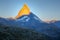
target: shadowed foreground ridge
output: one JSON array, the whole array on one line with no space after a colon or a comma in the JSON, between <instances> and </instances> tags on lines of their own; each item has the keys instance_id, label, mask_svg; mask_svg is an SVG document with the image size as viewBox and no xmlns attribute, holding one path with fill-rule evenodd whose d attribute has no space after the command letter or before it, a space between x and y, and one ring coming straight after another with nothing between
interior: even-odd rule
<instances>
[{"instance_id":1,"label":"shadowed foreground ridge","mask_svg":"<svg viewBox=\"0 0 60 40\"><path fill-rule=\"evenodd\" d=\"M35 15L32 13L29 14L31 15L26 15L22 16L16 20L11 19L13 20L11 20L6 18L7 19L3 18L0 18L0 40L60 40L60 27L59 29L60 26L55 25L58 24L60 24L60 21L59 23L57 22L56 24L55 22L55 24L53 23L49 23L49 24L42 21Z\"/></svg>"},{"instance_id":2,"label":"shadowed foreground ridge","mask_svg":"<svg viewBox=\"0 0 60 40\"><path fill-rule=\"evenodd\" d=\"M20 28L16 28L12 27L13 28L6 26L1 26L0 24L0 40L48 40L52 39L48 36L41 33L37 33L36 31L27 29Z\"/></svg>"}]
</instances>

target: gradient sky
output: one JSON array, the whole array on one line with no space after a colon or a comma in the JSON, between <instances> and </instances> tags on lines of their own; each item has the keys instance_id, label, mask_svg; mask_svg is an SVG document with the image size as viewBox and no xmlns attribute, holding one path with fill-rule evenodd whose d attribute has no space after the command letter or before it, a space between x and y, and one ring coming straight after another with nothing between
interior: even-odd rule
<instances>
[{"instance_id":1,"label":"gradient sky","mask_svg":"<svg viewBox=\"0 0 60 40\"><path fill-rule=\"evenodd\" d=\"M42 20L50 20L55 19L60 20L60 0L0 0L0 17L15 17L18 13L20 9L21 9L25 2L27 5L28 5L31 11L32 12L36 15Z\"/></svg>"}]
</instances>

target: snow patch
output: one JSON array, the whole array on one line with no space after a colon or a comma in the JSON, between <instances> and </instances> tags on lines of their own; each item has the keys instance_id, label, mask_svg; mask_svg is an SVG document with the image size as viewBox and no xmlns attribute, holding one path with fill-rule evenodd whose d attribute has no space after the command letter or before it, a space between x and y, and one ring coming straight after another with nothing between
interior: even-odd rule
<instances>
[{"instance_id":1,"label":"snow patch","mask_svg":"<svg viewBox=\"0 0 60 40\"><path fill-rule=\"evenodd\" d=\"M22 17L23 18L16 20L19 21L25 22L29 21L30 18L27 16L26 16Z\"/></svg>"}]
</instances>

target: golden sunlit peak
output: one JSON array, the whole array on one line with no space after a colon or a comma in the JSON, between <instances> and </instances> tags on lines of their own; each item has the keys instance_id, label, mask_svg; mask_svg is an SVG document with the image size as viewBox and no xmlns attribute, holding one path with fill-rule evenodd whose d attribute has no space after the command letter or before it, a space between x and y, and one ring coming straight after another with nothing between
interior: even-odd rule
<instances>
[{"instance_id":1,"label":"golden sunlit peak","mask_svg":"<svg viewBox=\"0 0 60 40\"><path fill-rule=\"evenodd\" d=\"M18 18L24 15L29 15L30 14L30 10L26 4L24 4L24 6L22 8L19 12L17 16L15 17Z\"/></svg>"}]
</instances>

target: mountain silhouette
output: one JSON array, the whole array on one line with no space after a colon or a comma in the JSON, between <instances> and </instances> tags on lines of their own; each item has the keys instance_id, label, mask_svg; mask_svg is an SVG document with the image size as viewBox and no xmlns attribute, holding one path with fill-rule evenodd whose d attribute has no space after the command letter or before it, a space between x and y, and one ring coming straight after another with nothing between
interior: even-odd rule
<instances>
[{"instance_id":1,"label":"mountain silhouette","mask_svg":"<svg viewBox=\"0 0 60 40\"><path fill-rule=\"evenodd\" d=\"M55 21L53 24L57 26L59 29L60 27L60 21Z\"/></svg>"},{"instance_id":2,"label":"mountain silhouette","mask_svg":"<svg viewBox=\"0 0 60 40\"><path fill-rule=\"evenodd\" d=\"M15 19L4 18L0 18L0 40L2 35L2 39L5 38L5 36L7 40L8 38L8 40L13 38L15 40L15 38L18 38L16 40L60 40L60 27L59 29L60 25L60 21L57 21L53 23L52 22L48 23L47 23L43 21L34 14L35 13L30 12L30 10L27 6L26 3L21 10L21 12L20 10L18 14L15 18ZM15 32L16 32L16 33L15 34ZM11 34L11 35L10 36L10 34ZM17 35L18 35L18 36L17 37ZM27 38L26 39L26 37L27 37ZM4 39L4 40L5 40L6 39Z\"/></svg>"},{"instance_id":3,"label":"mountain silhouette","mask_svg":"<svg viewBox=\"0 0 60 40\"><path fill-rule=\"evenodd\" d=\"M55 25L50 23L51 24L46 23L38 18L37 16L32 13L29 14L31 15L24 15L20 17L15 20L12 19L12 20L5 18L0 18L0 25L5 26L7 26L13 28L14 26L14 28L18 28L19 27L20 28L32 30L36 31L37 33L41 33L53 38L58 39L60 36L59 37L60 33L59 35L60 31L59 33L60 29ZM12 26L13 27L11 27L11 26Z\"/></svg>"}]
</instances>

